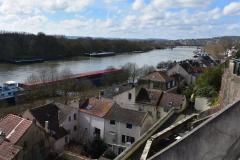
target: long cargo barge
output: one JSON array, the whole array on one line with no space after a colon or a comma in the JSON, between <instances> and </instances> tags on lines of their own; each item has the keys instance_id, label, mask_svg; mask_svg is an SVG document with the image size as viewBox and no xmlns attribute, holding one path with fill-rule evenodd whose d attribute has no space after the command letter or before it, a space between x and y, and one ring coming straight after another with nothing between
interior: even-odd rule
<instances>
[{"instance_id":1,"label":"long cargo barge","mask_svg":"<svg viewBox=\"0 0 240 160\"><path fill-rule=\"evenodd\" d=\"M98 80L105 76L112 74L122 73L122 69L108 69L104 70L94 71L82 73L73 75L67 78L64 78L52 81L36 81L29 83L19 83L19 87L20 87L26 90L30 90L44 86L53 84L67 80L71 79L75 79L79 80L84 79L94 80L98 79Z\"/></svg>"}]
</instances>

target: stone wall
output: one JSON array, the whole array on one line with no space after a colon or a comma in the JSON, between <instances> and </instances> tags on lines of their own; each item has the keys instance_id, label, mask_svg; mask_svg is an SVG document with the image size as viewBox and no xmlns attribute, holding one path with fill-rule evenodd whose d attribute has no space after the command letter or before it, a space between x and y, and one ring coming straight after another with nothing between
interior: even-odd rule
<instances>
[{"instance_id":1,"label":"stone wall","mask_svg":"<svg viewBox=\"0 0 240 160\"><path fill-rule=\"evenodd\" d=\"M239 125L240 119L240 101L237 102L226 107L222 110L215 114L214 116L203 123L181 139L175 142L163 150L159 152L149 159L154 160L238 160L240 153L240 129Z\"/></svg>"}]
</instances>

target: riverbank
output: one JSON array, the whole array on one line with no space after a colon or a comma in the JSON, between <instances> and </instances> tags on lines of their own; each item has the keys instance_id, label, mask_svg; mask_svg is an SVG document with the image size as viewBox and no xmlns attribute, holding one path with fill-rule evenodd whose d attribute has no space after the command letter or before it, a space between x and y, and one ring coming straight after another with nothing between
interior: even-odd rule
<instances>
[{"instance_id":1,"label":"riverbank","mask_svg":"<svg viewBox=\"0 0 240 160\"><path fill-rule=\"evenodd\" d=\"M27 78L33 74L35 74L45 70L55 70L59 71L67 69L71 71L74 74L82 73L86 72L99 70L103 70L111 66L117 68L119 68L127 63L136 63L138 67L142 67L145 65L151 65L156 66L159 62L172 60L173 61L179 61L192 58L193 56L193 52L197 47L177 47L172 49L151 50L147 52L141 53L128 53L124 52L115 56L111 57L107 57L101 58L80 56L72 58L67 58L63 60L56 60L46 61L41 63L22 65L9 64L5 63L0 63L0 83L4 83L6 81L13 80L19 82L25 82Z\"/></svg>"}]
</instances>

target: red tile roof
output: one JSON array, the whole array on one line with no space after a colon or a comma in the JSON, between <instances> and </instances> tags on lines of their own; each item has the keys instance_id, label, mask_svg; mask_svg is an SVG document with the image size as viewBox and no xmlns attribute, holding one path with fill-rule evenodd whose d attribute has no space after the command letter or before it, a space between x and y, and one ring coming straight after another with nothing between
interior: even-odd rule
<instances>
[{"instance_id":1,"label":"red tile roof","mask_svg":"<svg viewBox=\"0 0 240 160\"><path fill-rule=\"evenodd\" d=\"M80 112L86 113L92 115L99 117L104 117L108 112L110 110L114 103L112 100L103 98L99 99L95 98L89 98L89 99L85 101L85 102L80 108Z\"/></svg>"},{"instance_id":2,"label":"red tile roof","mask_svg":"<svg viewBox=\"0 0 240 160\"><path fill-rule=\"evenodd\" d=\"M14 159L17 154L18 154L21 149L20 147L16 146L9 142L5 141L3 141L0 145L0 160L10 160Z\"/></svg>"},{"instance_id":3,"label":"red tile roof","mask_svg":"<svg viewBox=\"0 0 240 160\"><path fill-rule=\"evenodd\" d=\"M32 121L28 120L18 116L11 114L7 115L7 116L0 120L0 130L4 132L6 136L7 139L13 144L15 144L21 138L31 125L32 123Z\"/></svg>"}]
</instances>

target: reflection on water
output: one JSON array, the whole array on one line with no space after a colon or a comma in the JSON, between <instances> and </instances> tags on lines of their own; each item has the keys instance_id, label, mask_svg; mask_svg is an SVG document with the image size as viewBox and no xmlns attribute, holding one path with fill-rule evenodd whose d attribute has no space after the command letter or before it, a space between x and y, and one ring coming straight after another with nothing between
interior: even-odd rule
<instances>
[{"instance_id":1,"label":"reflection on water","mask_svg":"<svg viewBox=\"0 0 240 160\"><path fill-rule=\"evenodd\" d=\"M93 71L98 70L105 69L109 66L119 67L129 62L135 63L139 66L147 65L151 65L156 66L159 62L171 60L177 60L175 61L183 60L188 58L192 58L193 52L196 48L194 47L178 47L171 50L172 49L158 50L153 50L148 52L137 54L124 54L111 57L97 58L83 58L81 57L58 61L54 61L25 65L1 64L0 65L0 83L2 83L9 80L13 80L19 82L24 82L28 76L39 71L40 70L53 68L59 71L66 68L71 70L71 72L75 74L88 71Z\"/></svg>"}]
</instances>

